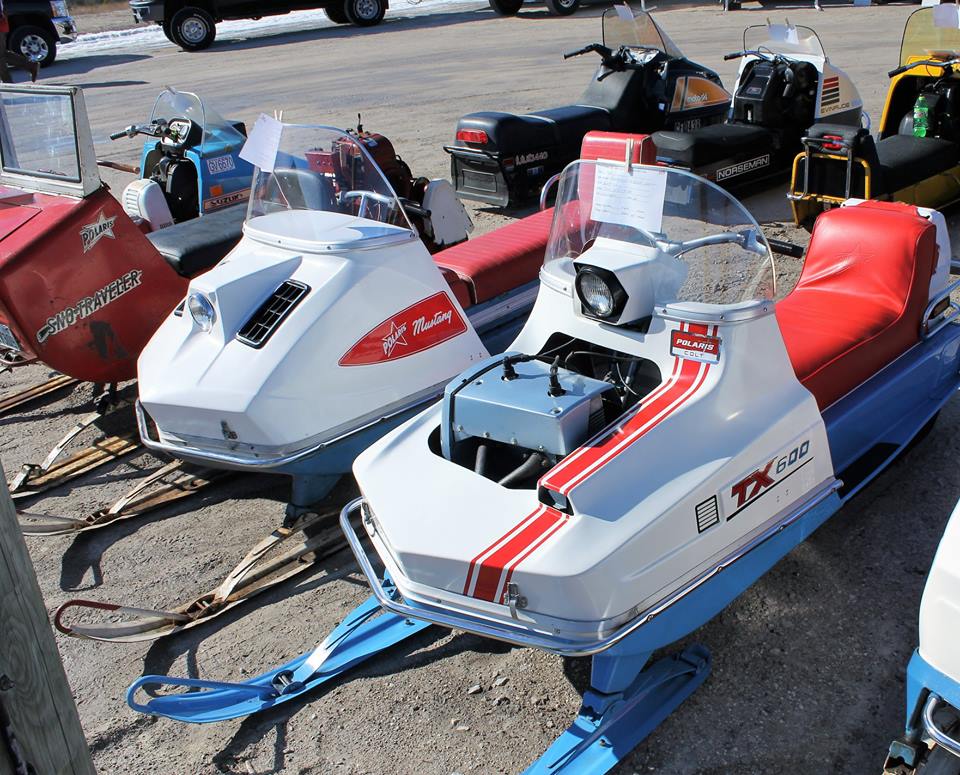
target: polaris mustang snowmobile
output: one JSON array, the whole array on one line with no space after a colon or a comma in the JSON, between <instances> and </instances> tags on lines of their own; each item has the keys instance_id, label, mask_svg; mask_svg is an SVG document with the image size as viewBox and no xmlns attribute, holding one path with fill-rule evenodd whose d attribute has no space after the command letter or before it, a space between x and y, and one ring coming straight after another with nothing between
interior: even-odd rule
<instances>
[{"instance_id":1,"label":"polaris mustang snowmobile","mask_svg":"<svg viewBox=\"0 0 960 775\"><path fill-rule=\"evenodd\" d=\"M796 223L810 224L819 212L850 197L899 201L927 207L942 207L960 198L960 70L960 31L954 4L943 7L926 7L913 12L905 24L898 67L888 73L891 79L876 140L866 129L836 123L832 117L819 118L803 140L804 149L794 160L790 197ZM952 24L948 25L937 14L953 14Z\"/></svg>"},{"instance_id":2,"label":"polaris mustang snowmobile","mask_svg":"<svg viewBox=\"0 0 960 775\"><path fill-rule=\"evenodd\" d=\"M960 617L960 505L957 505L948 523L928 576L920 607L919 622L919 644L908 664L906 678L906 715L905 734L891 744L884 769L884 775L956 775L960 772L960 652L957 648L957 635Z\"/></svg>"},{"instance_id":3,"label":"polaris mustang snowmobile","mask_svg":"<svg viewBox=\"0 0 960 775\"><path fill-rule=\"evenodd\" d=\"M822 216L814 230L801 276L792 292L778 302L771 246L750 214L728 192L684 170L583 159L567 167L560 180L539 296L527 322L507 353L473 364L447 385L443 399L369 447L353 466L363 497L345 507L340 523L375 596L343 621L315 652L240 684L145 676L132 684L127 698L138 711L196 722L236 717L284 703L431 623L564 655L594 656L591 684L578 719L529 771L605 773L703 682L710 668L709 651L696 644L645 667L651 653L685 636L715 615L866 485L929 422L960 384L960 328L950 296L950 245L942 215L902 205L855 201ZM168 682L208 690L136 701L139 687ZM380 578L351 518L355 513L387 573Z\"/></svg>"},{"instance_id":4,"label":"polaris mustang snowmobile","mask_svg":"<svg viewBox=\"0 0 960 775\"><path fill-rule=\"evenodd\" d=\"M451 156L451 176L460 197L504 207L515 205L538 195L545 182L579 156L581 141L588 130L649 133L662 128L687 131L723 120L729 106L731 96L723 88L718 74L685 58L674 42L658 26L649 13L641 12L627 22L611 8L602 15L602 44L595 43L565 55L564 59L593 52L600 56L601 63L578 103L523 115L489 112L467 114L458 121L455 144L444 148Z\"/></svg>"},{"instance_id":5,"label":"polaris mustang snowmobile","mask_svg":"<svg viewBox=\"0 0 960 775\"><path fill-rule=\"evenodd\" d=\"M743 36L743 50L726 55L724 59L740 58L740 64L730 114L726 121L686 132L662 131L653 134L660 162L689 170L724 187L739 190L752 183L788 172L798 151L802 149L801 140L814 123L828 119L835 125L849 127L854 131L861 124L862 101L849 76L830 62L815 31L808 27L771 23L746 27Z\"/></svg>"}]
</instances>

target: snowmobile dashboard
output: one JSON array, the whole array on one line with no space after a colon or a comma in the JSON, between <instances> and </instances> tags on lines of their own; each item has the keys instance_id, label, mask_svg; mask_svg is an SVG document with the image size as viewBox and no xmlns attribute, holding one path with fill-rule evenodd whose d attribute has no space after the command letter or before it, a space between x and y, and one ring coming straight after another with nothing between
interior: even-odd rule
<instances>
[{"instance_id":1,"label":"snowmobile dashboard","mask_svg":"<svg viewBox=\"0 0 960 775\"><path fill-rule=\"evenodd\" d=\"M654 47L621 45L615 50L598 43L594 43L576 51L564 54L564 60L591 52L595 52L601 56L601 67L605 69L596 80L601 81L614 72L621 72L627 70L642 70L659 58L666 59L667 55L660 50Z\"/></svg>"}]
</instances>

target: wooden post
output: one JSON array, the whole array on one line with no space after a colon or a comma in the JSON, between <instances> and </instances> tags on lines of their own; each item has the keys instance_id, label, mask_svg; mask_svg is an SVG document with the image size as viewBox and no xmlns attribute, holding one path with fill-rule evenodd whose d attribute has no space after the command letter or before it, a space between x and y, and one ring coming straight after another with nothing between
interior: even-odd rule
<instances>
[{"instance_id":1,"label":"wooden post","mask_svg":"<svg viewBox=\"0 0 960 775\"><path fill-rule=\"evenodd\" d=\"M51 775L96 775L80 723L78 713L62 664L33 567L19 527L0 462L0 773Z\"/></svg>"}]
</instances>

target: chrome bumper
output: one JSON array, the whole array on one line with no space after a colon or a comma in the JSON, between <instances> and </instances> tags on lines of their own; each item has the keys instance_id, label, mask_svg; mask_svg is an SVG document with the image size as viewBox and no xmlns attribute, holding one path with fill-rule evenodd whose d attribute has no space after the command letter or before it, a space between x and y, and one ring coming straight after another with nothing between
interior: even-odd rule
<instances>
[{"instance_id":1,"label":"chrome bumper","mask_svg":"<svg viewBox=\"0 0 960 775\"><path fill-rule=\"evenodd\" d=\"M939 706L944 701L936 694L931 692L923 708L921 719L924 733L939 746L954 756L960 758L960 742L939 728L935 722L934 715Z\"/></svg>"},{"instance_id":2,"label":"chrome bumper","mask_svg":"<svg viewBox=\"0 0 960 775\"><path fill-rule=\"evenodd\" d=\"M387 597L356 532L351 523L351 515L366 504L362 497L354 499L342 509L340 519L341 528L356 559L380 605L386 610L401 616L420 620L525 647L531 647L565 656L590 656L609 649L663 613L705 584L749 552L787 528L838 490L843 484L838 480L834 480L815 493L782 520L737 549L722 561L603 637L574 639L551 633L539 632L522 623L514 623L505 619L493 620L468 611L436 607L420 603L409 603ZM365 525L373 521L369 509L365 509L362 520Z\"/></svg>"}]
</instances>

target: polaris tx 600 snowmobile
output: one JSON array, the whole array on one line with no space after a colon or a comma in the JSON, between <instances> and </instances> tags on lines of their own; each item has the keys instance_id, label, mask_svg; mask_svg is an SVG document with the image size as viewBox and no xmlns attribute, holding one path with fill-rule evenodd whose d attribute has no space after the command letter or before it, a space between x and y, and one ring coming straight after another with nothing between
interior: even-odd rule
<instances>
[{"instance_id":1,"label":"polaris tx 600 snowmobile","mask_svg":"<svg viewBox=\"0 0 960 775\"><path fill-rule=\"evenodd\" d=\"M790 197L796 223L809 224L823 209L853 197L900 201L927 207L942 207L960 198L960 70L960 38L955 7L951 3L941 10L953 12L953 24L946 25L934 15L940 8L922 8L911 14L905 25L898 67L889 73L891 80L876 140L867 129L837 123L832 116L818 119L803 141L804 147L794 163Z\"/></svg>"},{"instance_id":2,"label":"polaris tx 600 snowmobile","mask_svg":"<svg viewBox=\"0 0 960 775\"><path fill-rule=\"evenodd\" d=\"M813 124L828 117L831 123L857 128L861 123L862 101L855 86L845 73L830 62L816 33L808 27L769 23L746 28L743 35L743 50L727 55L725 59L741 58L729 119L722 123L700 128L691 132L659 131L652 135L661 162L689 170L726 188L737 189L760 180L787 173L797 153L802 147L801 140Z\"/></svg>"},{"instance_id":3,"label":"polaris tx 600 snowmobile","mask_svg":"<svg viewBox=\"0 0 960 775\"><path fill-rule=\"evenodd\" d=\"M602 62L578 103L522 115L493 112L472 113L461 118L456 128L456 144L444 148L451 156L451 175L460 197L506 207L537 196L545 182L579 156L581 140L591 130L637 133L650 133L661 128L688 131L723 120L731 100L716 73L685 58L673 41L658 27L649 13L639 12L630 22L621 18L611 9L602 14L603 43L590 45L563 58L595 52Z\"/></svg>"},{"instance_id":4,"label":"polaris tx 600 snowmobile","mask_svg":"<svg viewBox=\"0 0 960 775\"><path fill-rule=\"evenodd\" d=\"M950 296L950 245L943 216L904 205L855 201L822 216L815 227L800 278L785 299L777 299L771 245L747 210L723 189L684 170L584 160L568 166L560 179L539 296L527 322L507 353L473 364L447 385L443 400L376 442L353 464L362 497L345 508L340 523L376 596L346 617L316 651L242 684L172 681L209 690L136 702L134 691L166 679L146 676L131 686L130 700L139 711L193 721L211 721L249 713L283 703L432 623L558 654L593 657L592 676L580 716L528 772L606 773L693 691L710 671L710 652L696 644L647 666L650 655L706 623L870 482L932 419L960 385L960 326ZM387 573L380 577L351 517L355 514Z\"/></svg>"},{"instance_id":5,"label":"polaris tx 600 snowmobile","mask_svg":"<svg viewBox=\"0 0 960 775\"><path fill-rule=\"evenodd\" d=\"M960 503L950 518L928 575L919 610L919 643L908 664L906 676L905 734L891 743L884 769L884 775L958 775L960 771L960 651L957 647L957 636L960 626Z\"/></svg>"}]
</instances>

